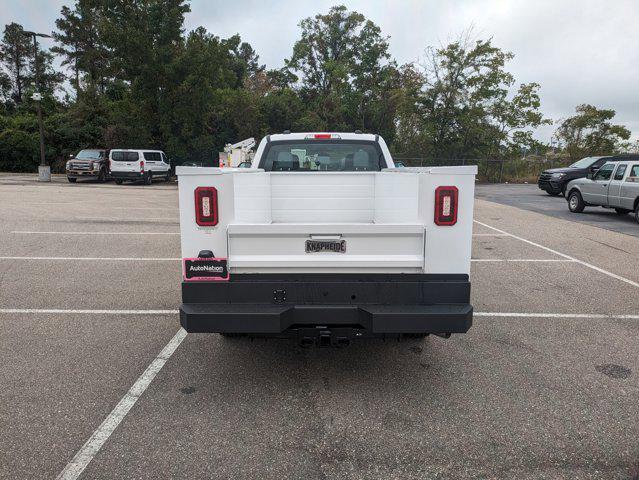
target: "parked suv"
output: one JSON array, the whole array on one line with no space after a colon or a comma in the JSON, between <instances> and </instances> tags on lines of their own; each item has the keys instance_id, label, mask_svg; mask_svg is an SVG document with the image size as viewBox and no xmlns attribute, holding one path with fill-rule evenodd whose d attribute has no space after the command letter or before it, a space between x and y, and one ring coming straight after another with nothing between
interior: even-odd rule
<instances>
[{"instance_id":1,"label":"parked suv","mask_svg":"<svg viewBox=\"0 0 639 480\"><path fill-rule=\"evenodd\" d=\"M589 174L587 178L578 179L570 182L567 187L567 198L569 210L575 213L581 213L586 206L600 206L613 209L622 216L633 211L635 218L639 223L639 154L622 161L605 163L595 174Z\"/></svg>"},{"instance_id":2,"label":"parked suv","mask_svg":"<svg viewBox=\"0 0 639 480\"><path fill-rule=\"evenodd\" d=\"M152 183L153 179L159 177L167 181L170 181L171 171L170 163L164 152L157 150L143 150L115 149L110 152L109 158L110 160L110 171L117 184L122 184L124 180L141 181L148 185Z\"/></svg>"},{"instance_id":3,"label":"parked suv","mask_svg":"<svg viewBox=\"0 0 639 480\"><path fill-rule=\"evenodd\" d=\"M108 161L109 151L105 149L83 149L76 155L71 155L69 160L66 164L66 173L68 181L72 183L76 182L78 178L96 179L103 183L108 177Z\"/></svg>"},{"instance_id":4,"label":"parked suv","mask_svg":"<svg viewBox=\"0 0 639 480\"><path fill-rule=\"evenodd\" d=\"M551 195L556 196L561 194L565 194L566 185L572 180L585 177L590 173L596 172L602 165L608 161L613 161L616 157L607 156L609 157L586 157L574 163L568 167L551 169L546 170L541 173L538 179L538 187Z\"/></svg>"}]
</instances>

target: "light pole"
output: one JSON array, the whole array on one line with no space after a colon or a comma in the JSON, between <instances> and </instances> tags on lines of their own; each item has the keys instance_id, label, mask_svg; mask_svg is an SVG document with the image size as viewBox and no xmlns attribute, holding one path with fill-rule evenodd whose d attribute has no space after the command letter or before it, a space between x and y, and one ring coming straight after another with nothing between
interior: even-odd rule
<instances>
[{"instance_id":1,"label":"light pole","mask_svg":"<svg viewBox=\"0 0 639 480\"><path fill-rule=\"evenodd\" d=\"M44 130L41 104L42 96L40 89L38 62L38 54L37 41L36 37L51 38L50 35L29 31L25 31L24 34L33 37L34 51L34 59L35 81L36 92L33 93L32 99L36 101L38 118L39 130L40 156L40 164L38 169L39 177L39 181L50 182L51 178L50 166L46 164L45 156L44 135Z\"/></svg>"}]
</instances>

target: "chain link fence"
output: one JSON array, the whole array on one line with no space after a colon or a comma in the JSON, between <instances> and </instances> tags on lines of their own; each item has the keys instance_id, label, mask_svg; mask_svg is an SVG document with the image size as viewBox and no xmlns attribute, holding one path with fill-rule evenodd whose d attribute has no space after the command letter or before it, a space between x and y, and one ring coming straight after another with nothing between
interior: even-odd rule
<instances>
[{"instance_id":1,"label":"chain link fence","mask_svg":"<svg viewBox=\"0 0 639 480\"><path fill-rule=\"evenodd\" d=\"M544 170L566 166L572 162L568 157L530 157L515 159L477 158L440 158L405 156L401 155L392 155L395 162L401 162L404 166L411 167L445 166L474 165L478 166L478 181L492 183L502 183L506 182L515 183L535 183L539 174Z\"/></svg>"}]
</instances>

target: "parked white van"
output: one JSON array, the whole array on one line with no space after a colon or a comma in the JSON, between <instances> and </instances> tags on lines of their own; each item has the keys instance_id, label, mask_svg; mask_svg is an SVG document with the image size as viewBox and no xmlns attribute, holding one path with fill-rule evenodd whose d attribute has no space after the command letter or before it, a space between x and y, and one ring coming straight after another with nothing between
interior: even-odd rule
<instances>
[{"instance_id":1,"label":"parked white van","mask_svg":"<svg viewBox=\"0 0 639 480\"><path fill-rule=\"evenodd\" d=\"M151 184L153 179L159 177L167 181L170 181L170 163L165 153L159 150L142 150L120 149L114 149L110 151L109 160L109 166L111 175L117 184L122 184L123 180L142 181L147 185Z\"/></svg>"}]
</instances>

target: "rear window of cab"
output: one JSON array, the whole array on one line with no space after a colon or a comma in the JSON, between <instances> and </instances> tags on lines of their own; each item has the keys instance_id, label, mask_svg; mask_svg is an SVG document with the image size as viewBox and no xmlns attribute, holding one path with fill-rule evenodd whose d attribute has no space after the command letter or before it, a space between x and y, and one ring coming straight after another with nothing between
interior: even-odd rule
<instances>
[{"instance_id":1,"label":"rear window of cab","mask_svg":"<svg viewBox=\"0 0 639 480\"><path fill-rule=\"evenodd\" d=\"M272 142L267 146L259 166L266 171L295 171L306 172L329 171L379 171L386 166L381 150L375 142L353 141L338 141L298 140L300 141Z\"/></svg>"}]
</instances>

